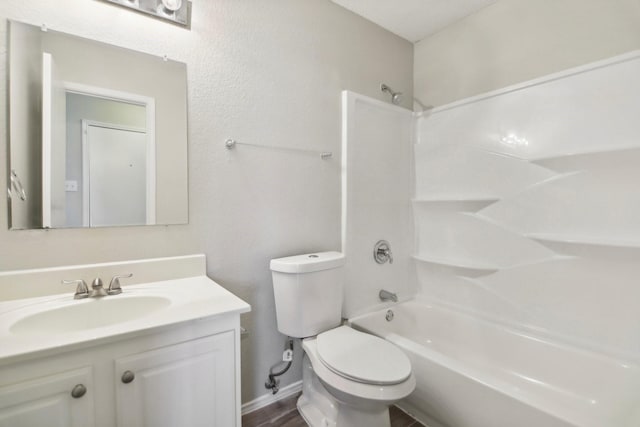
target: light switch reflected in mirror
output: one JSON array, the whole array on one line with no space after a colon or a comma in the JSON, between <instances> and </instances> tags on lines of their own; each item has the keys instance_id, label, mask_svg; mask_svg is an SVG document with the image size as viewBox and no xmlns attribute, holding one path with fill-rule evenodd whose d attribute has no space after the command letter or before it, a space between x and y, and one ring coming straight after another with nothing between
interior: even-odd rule
<instances>
[{"instance_id":1,"label":"light switch reflected in mirror","mask_svg":"<svg viewBox=\"0 0 640 427\"><path fill-rule=\"evenodd\" d=\"M44 32L38 27L12 21L10 25L9 49L10 167L12 174L8 181L10 200L10 229L123 226L130 225L183 224L188 222L186 64L54 31ZM26 198L18 197L16 181L20 183Z\"/></svg>"}]
</instances>

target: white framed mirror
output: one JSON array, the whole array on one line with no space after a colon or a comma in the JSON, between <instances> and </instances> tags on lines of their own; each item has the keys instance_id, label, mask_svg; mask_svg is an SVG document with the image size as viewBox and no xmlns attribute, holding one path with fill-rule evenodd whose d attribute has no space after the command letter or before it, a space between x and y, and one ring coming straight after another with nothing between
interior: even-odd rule
<instances>
[{"instance_id":1,"label":"white framed mirror","mask_svg":"<svg viewBox=\"0 0 640 427\"><path fill-rule=\"evenodd\" d=\"M10 229L18 229L183 224L188 222L186 64L99 42L14 21L9 21L9 104L10 114L9 175L8 184Z\"/></svg>"}]
</instances>

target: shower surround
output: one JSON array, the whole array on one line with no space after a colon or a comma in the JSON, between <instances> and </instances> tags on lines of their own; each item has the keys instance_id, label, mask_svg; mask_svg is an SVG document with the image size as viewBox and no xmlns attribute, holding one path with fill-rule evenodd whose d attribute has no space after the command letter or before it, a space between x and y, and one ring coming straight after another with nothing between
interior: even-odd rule
<instances>
[{"instance_id":1,"label":"shower surround","mask_svg":"<svg viewBox=\"0 0 640 427\"><path fill-rule=\"evenodd\" d=\"M576 427L611 425L628 427L640 424L639 400L629 391L640 387L640 340L638 336L640 288L637 284L640 273L640 193L634 183L640 182L640 122L636 116L640 108L640 52L634 52L440 107L420 114L416 121L414 214L416 242L415 262L419 286L418 299L477 320L508 329L511 333L539 339L541 349L550 345L576 352L591 360L600 360L612 369L604 376L573 358L553 358L513 341L502 350L526 363L573 373L571 388L561 375L537 375L526 370L512 369L540 390L531 397L534 401L553 391L587 403L593 416L585 419L564 414L563 418ZM467 339L459 339L460 347L482 359L484 352ZM505 406L503 412L513 414L512 424L524 420ZM512 397L524 390L515 381ZM558 415L552 405L538 408ZM606 398L625 389L619 398ZM609 390L602 397L593 390ZM496 367L503 371L507 368L498 363Z\"/></svg>"},{"instance_id":2,"label":"shower surround","mask_svg":"<svg viewBox=\"0 0 640 427\"><path fill-rule=\"evenodd\" d=\"M640 123L636 114L640 107L640 52L635 52L429 111L418 119L418 140L415 146L416 196L414 203L417 242L416 261L422 295L499 322L518 327L617 358L637 362L640 358L640 340L638 336L640 288L636 285L640 274L640 193L634 184L640 180Z\"/></svg>"},{"instance_id":3,"label":"shower surround","mask_svg":"<svg viewBox=\"0 0 640 427\"><path fill-rule=\"evenodd\" d=\"M633 391L640 389L639 288L640 266L640 194L635 185L640 179L640 121L636 118L640 107L640 51L619 56L415 114L350 92L343 95L343 250L347 257L347 313L354 326L388 338L409 353L419 385L404 405L424 422L437 427L489 427L521 425L551 425L581 427L634 427L640 424L640 400ZM366 260L367 244L384 237L376 232L397 233L391 241L395 262L393 270ZM414 228L408 227L402 178L407 170L414 173L412 209ZM396 193L385 179L386 165L402 162L413 141L413 172L409 161L395 177ZM380 288L399 290L400 306L377 301L375 297ZM383 320L389 307L397 313L393 322ZM485 402L491 410L472 411Z\"/></svg>"}]
</instances>

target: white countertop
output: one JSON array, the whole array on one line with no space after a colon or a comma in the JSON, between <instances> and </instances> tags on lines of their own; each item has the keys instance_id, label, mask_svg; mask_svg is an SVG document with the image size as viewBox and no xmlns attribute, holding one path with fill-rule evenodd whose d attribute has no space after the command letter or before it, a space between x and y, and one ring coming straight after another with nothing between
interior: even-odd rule
<instances>
[{"instance_id":1,"label":"white countertop","mask_svg":"<svg viewBox=\"0 0 640 427\"><path fill-rule=\"evenodd\" d=\"M0 302L0 362L6 362L20 356L89 343L96 344L105 342L112 338L120 339L149 331L164 326L218 316L244 313L251 311L249 305L206 276L193 277L124 286L122 294L103 297L73 300L73 291L68 293ZM12 331L11 327L20 320L41 312L59 309L79 304L99 304L103 301L109 301L146 296L156 296L168 299L169 303L163 307L135 319L119 322L117 309L113 313L113 323L106 326L83 328L71 331L48 331L45 324L41 333L37 328L26 334ZM82 325L83 319L78 317L77 322Z\"/></svg>"}]
</instances>

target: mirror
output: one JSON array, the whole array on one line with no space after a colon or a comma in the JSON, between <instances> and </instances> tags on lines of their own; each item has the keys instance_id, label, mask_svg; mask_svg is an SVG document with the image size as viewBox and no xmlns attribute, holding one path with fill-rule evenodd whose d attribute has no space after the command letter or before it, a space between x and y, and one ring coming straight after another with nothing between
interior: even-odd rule
<instances>
[{"instance_id":1,"label":"mirror","mask_svg":"<svg viewBox=\"0 0 640 427\"><path fill-rule=\"evenodd\" d=\"M8 172L9 220L11 229L123 226L165 224L183 224L188 222L186 64L159 57L21 23L9 21L9 165Z\"/></svg>"}]
</instances>

